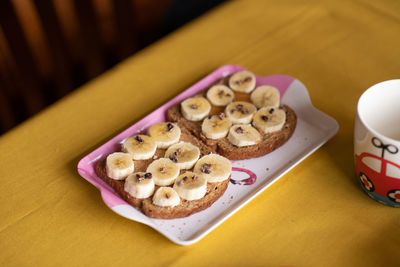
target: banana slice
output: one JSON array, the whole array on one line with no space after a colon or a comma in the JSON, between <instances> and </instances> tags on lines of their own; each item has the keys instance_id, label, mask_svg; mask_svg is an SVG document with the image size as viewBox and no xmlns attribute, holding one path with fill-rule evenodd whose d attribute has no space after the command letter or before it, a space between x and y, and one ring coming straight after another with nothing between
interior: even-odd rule
<instances>
[{"instance_id":1,"label":"banana slice","mask_svg":"<svg viewBox=\"0 0 400 267\"><path fill-rule=\"evenodd\" d=\"M232 102L234 98L234 92L226 86L224 85L214 85L208 90L206 95L208 100L214 105L217 106L225 106Z\"/></svg>"},{"instance_id":2,"label":"banana slice","mask_svg":"<svg viewBox=\"0 0 400 267\"><path fill-rule=\"evenodd\" d=\"M172 207L176 206L180 204L180 198L178 194L173 188L169 187L161 187L159 188L158 188L153 197L153 204L158 206L165 207Z\"/></svg>"},{"instance_id":3,"label":"banana slice","mask_svg":"<svg viewBox=\"0 0 400 267\"><path fill-rule=\"evenodd\" d=\"M201 120L208 115L211 109L211 105L206 98L202 97L190 97L192 98L188 98L181 103L181 111L183 115L187 120L194 121L199 121Z\"/></svg>"},{"instance_id":4,"label":"banana slice","mask_svg":"<svg viewBox=\"0 0 400 267\"><path fill-rule=\"evenodd\" d=\"M207 182L205 178L199 176L192 172L185 172L177 178L175 182L173 187L182 199L189 200L196 200L202 198L206 193L207 186Z\"/></svg>"},{"instance_id":5,"label":"banana slice","mask_svg":"<svg viewBox=\"0 0 400 267\"><path fill-rule=\"evenodd\" d=\"M280 93L278 89L272 86L259 86L252 92L250 98L251 100L257 108L260 108L268 106L273 107L279 107L280 103Z\"/></svg>"},{"instance_id":6,"label":"banana slice","mask_svg":"<svg viewBox=\"0 0 400 267\"><path fill-rule=\"evenodd\" d=\"M127 153L120 152L116 152L107 156L106 161L106 170L107 176L113 179L118 180L123 180L123 179L134 171L134 163L131 155Z\"/></svg>"},{"instance_id":7,"label":"banana slice","mask_svg":"<svg viewBox=\"0 0 400 267\"><path fill-rule=\"evenodd\" d=\"M209 183L221 182L229 178L231 174L232 168L231 162L226 158L217 154L211 154L204 156L199 160L198 160L194 168L194 173L201 177L204 177Z\"/></svg>"},{"instance_id":8,"label":"banana slice","mask_svg":"<svg viewBox=\"0 0 400 267\"><path fill-rule=\"evenodd\" d=\"M273 107L264 107L259 110L255 115L252 123L255 127L259 129L265 133L270 133L281 130L286 120L286 114L284 110L279 108Z\"/></svg>"},{"instance_id":9,"label":"banana slice","mask_svg":"<svg viewBox=\"0 0 400 267\"><path fill-rule=\"evenodd\" d=\"M181 130L179 126L177 124L168 122L164 122L160 123L157 123L153 125L148 129L148 133L155 141L158 148L160 148L164 149L175 143L179 141L181 134Z\"/></svg>"},{"instance_id":10,"label":"banana slice","mask_svg":"<svg viewBox=\"0 0 400 267\"><path fill-rule=\"evenodd\" d=\"M147 168L146 172L148 172L152 173L152 176L155 184L161 186L165 186L173 184L175 180L178 176L180 170L178 165L173 162L169 159L165 158L160 158L160 159L153 161Z\"/></svg>"},{"instance_id":11,"label":"banana slice","mask_svg":"<svg viewBox=\"0 0 400 267\"><path fill-rule=\"evenodd\" d=\"M124 190L127 192L132 196L139 199L144 198L150 197L154 192L155 187L153 178L151 173L138 172L136 173L131 174L125 179Z\"/></svg>"},{"instance_id":12,"label":"banana slice","mask_svg":"<svg viewBox=\"0 0 400 267\"><path fill-rule=\"evenodd\" d=\"M191 169L199 158L200 154L200 149L192 144L187 142L180 142L169 147L165 154L164 158L168 158L178 165L179 169Z\"/></svg>"},{"instance_id":13,"label":"banana slice","mask_svg":"<svg viewBox=\"0 0 400 267\"><path fill-rule=\"evenodd\" d=\"M252 104L248 102L241 101L237 101L230 104L226 107L225 112L226 113L228 118L232 121L233 124L247 124L251 122L253 116L256 112L257 111L256 107Z\"/></svg>"},{"instance_id":14,"label":"banana slice","mask_svg":"<svg viewBox=\"0 0 400 267\"><path fill-rule=\"evenodd\" d=\"M145 135L138 135L127 138L123 143L122 146L122 151L126 152L132 155L133 159L136 160L144 160L149 159L154 155L157 148L157 146L155 142L152 137Z\"/></svg>"},{"instance_id":15,"label":"banana slice","mask_svg":"<svg viewBox=\"0 0 400 267\"><path fill-rule=\"evenodd\" d=\"M231 127L232 123L230 119L226 118L224 113L220 113L219 115L208 116L207 118L203 120L202 127L202 131L205 136L210 139L217 139L225 137L228 133L230 127Z\"/></svg>"},{"instance_id":16,"label":"banana slice","mask_svg":"<svg viewBox=\"0 0 400 267\"><path fill-rule=\"evenodd\" d=\"M227 138L232 144L239 147L255 145L261 142L261 136L259 132L255 128L248 124L238 124L231 127Z\"/></svg>"},{"instance_id":17,"label":"banana slice","mask_svg":"<svg viewBox=\"0 0 400 267\"><path fill-rule=\"evenodd\" d=\"M229 87L235 91L240 92L246 93L250 93L255 87L256 83L256 78L254 74L248 71L241 71L232 75L230 79L229 80Z\"/></svg>"}]
</instances>

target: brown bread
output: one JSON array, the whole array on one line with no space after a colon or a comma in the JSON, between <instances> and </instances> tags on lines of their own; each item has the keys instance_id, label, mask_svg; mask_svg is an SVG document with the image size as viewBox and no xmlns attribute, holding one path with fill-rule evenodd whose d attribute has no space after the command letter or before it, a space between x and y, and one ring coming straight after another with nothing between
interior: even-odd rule
<instances>
[{"instance_id":1,"label":"brown bread","mask_svg":"<svg viewBox=\"0 0 400 267\"><path fill-rule=\"evenodd\" d=\"M141 209L143 213L150 217L155 218L169 219L185 217L205 209L210 206L223 195L229 183L230 178L222 182L216 183L207 183L207 192L205 196L198 200L188 201L181 199L181 203L177 206L173 207L161 207L152 204L152 197L142 199L138 199L132 196L124 190L124 180L115 180L107 176L105 165L105 158L97 162L95 170L97 175L110 186L111 186L118 195L131 205ZM212 152L212 150L189 133L185 129L181 129L182 131L180 141L184 141L192 143L200 148L201 156L206 155ZM150 159L148 160L142 160L134 161L135 167L135 172L142 172L146 171L147 167L154 159ZM163 157L165 153L166 149L157 149L156 154L157 158ZM154 188L157 190L158 186Z\"/></svg>"},{"instance_id":2,"label":"brown bread","mask_svg":"<svg viewBox=\"0 0 400 267\"><path fill-rule=\"evenodd\" d=\"M290 138L294 131L297 123L297 117L294 111L289 107L285 105L282 106L286 113L286 122L281 130L270 134L264 134L261 130L260 133L262 136L262 141L257 145L242 147L237 147L231 144L226 137L214 140L208 139L202 134L201 127L202 122L195 122L185 119L180 112L180 105L178 104L167 110L167 118L169 121L176 122L180 127L188 130L196 137L215 152L231 160L240 160L258 157L268 154L285 143Z\"/></svg>"},{"instance_id":3,"label":"brown bread","mask_svg":"<svg viewBox=\"0 0 400 267\"><path fill-rule=\"evenodd\" d=\"M195 200L189 201L181 199L181 203L177 206L173 207L163 207L157 206L153 204L151 198L144 199L142 203L142 209L143 213L150 217L155 218L169 219L176 218L186 217L192 214L200 211L205 209L209 207L218 199L223 195L228 186L230 178L222 182L216 183L207 183L207 192L205 196L199 200Z\"/></svg>"},{"instance_id":4,"label":"brown bread","mask_svg":"<svg viewBox=\"0 0 400 267\"><path fill-rule=\"evenodd\" d=\"M265 134L261 131L259 131L262 137L262 141L257 145L242 147L238 147L231 144L226 137L215 140L206 138L202 133L201 128L202 122L189 121L183 117L180 111L180 104L177 104L168 109L166 116L168 121L175 122L182 128L187 130L198 139L202 141L206 145L215 152L231 160L239 160L255 158L268 154L282 145L291 137L296 127L297 121L297 117L294 111L286 105L282 106L286 113L286 122L281 130L270 134ZM228 86L228 83L230 76L228 76L218 80L208 88L197 94L206 97L207 90L214 85L221 84ZM250 98L250 94L245 93L235 92L235 101L244 101L251 102ZM212 105L210 115L217 115L224 111L226 107L219 107Z\"/></svg>"}]
</instances>

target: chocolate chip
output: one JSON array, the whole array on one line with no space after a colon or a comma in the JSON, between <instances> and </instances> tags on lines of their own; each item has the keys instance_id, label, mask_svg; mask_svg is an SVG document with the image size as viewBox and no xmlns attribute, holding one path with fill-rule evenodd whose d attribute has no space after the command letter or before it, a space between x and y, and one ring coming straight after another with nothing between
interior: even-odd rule
<instances>
[{"instance_id":1,"label":"chocolate chip","mask_svg":"<svg viewBox=\"0 0 400 267\"><path fill-rule=\"evenodd\" d=\"M136 174L136 177L139 178L142 176L140 174Z\"/></svg>"},{"instance_id":2,"label":"chocolate chip","mask_svg":"<svg viewBox=\"0 0 400 267\"><path fill-rule=\"evenodd\" d=\"M243 115L244 114L248 114L249 112L249 110L247 108L241 111Z\"/></svg>"},{"instance_id":3,"label":"chocolate chip","mask_svg":"<svg viewBox=\"0 0 400 267\"><path fill-rule=\"evenodd\" d=\"M198 109L198 106L195 104L193 104L189 106L191 107L189 108L194 109Z\"/></svg>"},{"instance_id":4,"label":"chocolate chip","mask_svg":"<svg viewBox=\"0 0 400 267\"><path fill-rule=\"evenodd\" d=\"M232 95L229 93L227 93L226 96L230 97Z\"/></svg>"},{"instance_id":5,"label":"chocolate chip","mask_svg":"<svg viewBox=\"0 0 400 267\"><path fill-rule=\"evenodd\" d=\"M147 179L151 179L152 177L152 173L148 172L149 173L145 173L144 177Z\"/></svg>"},{"instance_id":6,"label":"chocolate chip","mask_svg":"<svg viewBox=\"0 0 400 267\"><path fill-rule=\"evenodd\" d=\"M206 163L204 164L203 164L201 168L201 172L208 174L210 173L211 164Z\"/></svg>"},{"instance_id":7,"label":"chocolate chip","mask_svg":"<svg viewBox=\"0 0 400 267\"><path fill-rule=\"evenodd\" d=\"M221 120L223 120L225 118L225 114L222 112L220 113L218 114L220 115L218 115Z\"/></svg>"},{"instance_id":8,"label":"chocolate chip","mask_svg":"<svg viewBox=\"0 0 400 267\"><path fill-rule=\"evenodd\" d=\"M174 125L170 123L168 123L167 126L168 131L171 131L174 127Z\"/></svg>"},{"instance_id":9,"label":"chocolate chip","mask_svg":"<svg viewBox=\"0 0 400 267\"><path fill-rule=\"evenodd\" d=\"M137 180L138 183L142 182L144 179L144 177L138 177Z\"/></svg>"},{"instance_id":10,"label":"chocolate chip","mask_svg":"<svg viewBox=\"0 0 400 267\"><path fill-rule=\"evenodd\" d=\"M197 180L198 178L198 176L194 175L192 178L192 180Z\"/></svg>"},{"instance_id":11,"label":"chocolate chip","mask_svg":"<svg viewBox=\"0 0 400 267\"><path fill-rule=\"evenodd\" d=\"M245 77L244 79L235 81L234 83L237 85L244 84L242 83L250 82L252 79L252 77L248 76L250 77Z\"/></svg>"},{"instance_id":12,"label":"chocolate chip","mask_svg":"<svg viewBox=\"0 0 400 267\"><path fill-rule=\"evenodd\" d=\"M166 167L162 167L158 170L162 173L166 173L167 172L167 168Z\"/></svg>"},{"instance_id":13,"label":"chocolate chip","mask_svg":"<svg viewBox=\"0 0 400 267\"><path fill-rule=\"evenodd\" d=\"M178 148L174 153L175 156L179 155L180 153L181 155L182 149L180 148Z\"/></svg>"},{"instance_id":14,"label":"chocolate chip","mask_svg":"<svg viewBox=\"0 0 400 267\"><path fill-rule=\"evenodd\" d=\"M240 134L244 133L244 130L240 127L239 127L235 129L235 132Z\"/></svg>"},{"instance_id":15,"label":"chocolate chip","mask_svg":"<svg viewBox=\"0 0 400 267\"><path fill-rule=\"evenodd\" d=\"M168 200L170 197L171 196L167 193L166 192L165 196Z\"/></svg>"},{"instance_id":16,"label":"chocolate chip","mask_svg":"<svg viewBox=\"0 0 400 267\"><path fill-rule=\"evenodd\" d=\"M240 110L244 107L243 106L242 104L238 104L236 107L238 107L236 108Z\"/></svg>"},{"instance_id":17,"label":"chocolate chip","mask_svg":"<svg viewBox=\"0 0 400 267\"><path fill-rule=\"evenodd\" d=\"M268 117L264 115L262 115L261 118L263 121L268 121Z\"/></svg>"},{"instance_id":18,"label":"chocolate chip","mask_svg":"<svg viewBox=\"0 0 400 267\"><path fill-rule=\"evenodd\" d=\"M211 119L212 117L212 115L210 115L209 114L208 119Z\"/></svg>"},{"instance_id":19,"label":"chocolate chip","mask_svg":"<svg viewBox=\"0 0 400 267\"><path fill-rule=\"evenodd\" d=\"M274 108L271 108L269 111L270 115L271 114L274 112Z\"/></svg>"},{"instance_id":20,"label":"chocolate chip","mask_svg":"<svg viewBox=\"0 0 400 267\"><path fill-rule=\"evenodd\" d=\"M184 176L182 180L184 181L187 181L188 179L188 177L186 176L185 177Z\"/></svg>"},{"instance_id":21,"label":"chocolate chip","mask_svg":"<svg viewBox=\"0 0 400 267\"><path fill-rule=\"evenodd\" d=\"M225 91L221 90L218 92L218 96L221 97L223 96L224 92Z\"/></svg>"},{"instance_id":22,"label":"chocolate chip","mask_svg":"<svg viewBox=\"0 0 400 267\"><path fill-rule=\"evenodd\" d=\"M232 114L237 111L235 109L231 109L230 113L231 112Z\"/></svg>"},{"instance_id":23,"label":"chocolate chip","mask_svg":"<svg viewBox=\"0 0 400 267\"><path fill-rule=\"evenodd\" d=\"M244 82L250 82L252 79L252 77L248 76L250 77L246 77L243 81Z\"/></svg>"},{"instance_id":24,"label":"chocolate chip","mask_svg":"<svg viewBox=\"0 0 400 267\"><path fill-rule=\"evenodd\" d=\"M142 144L144 141L140 136L136 136L135 138L138 142Z\"/></svg>"},{"instance_id":25,"label":"chocolate chip","mask_svg":"<svg viewBox=\"0 0 400 267\"><path fill-rule=\"evenodd\" d=\"M169 157L169 159L176 163L178 162L177 158L172 154L170 154Z\"/></svg>"}]
</instances>

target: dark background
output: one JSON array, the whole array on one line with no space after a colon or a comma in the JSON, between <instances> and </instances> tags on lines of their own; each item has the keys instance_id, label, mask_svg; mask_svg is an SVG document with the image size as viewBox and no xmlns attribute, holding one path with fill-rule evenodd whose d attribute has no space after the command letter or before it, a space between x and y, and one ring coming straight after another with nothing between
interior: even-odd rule
<instances>
[{"instance_id":1,"label":"dark background","mask_svg":"<svg viewBox=\"0 0 400 267\"><path fill-rule=\"evenodd\" d=\"M59 99L83 84L99 75L119 62L225 1L223 0L62 0L1 0L0 5L0 135Z\"/></svg>"}]
</instances>

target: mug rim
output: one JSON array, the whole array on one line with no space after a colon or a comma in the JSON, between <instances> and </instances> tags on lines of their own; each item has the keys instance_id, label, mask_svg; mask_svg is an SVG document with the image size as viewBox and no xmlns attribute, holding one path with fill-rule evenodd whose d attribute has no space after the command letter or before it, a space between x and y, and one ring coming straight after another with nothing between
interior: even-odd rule
<instances>
[{"instance_id":1,"label":"mug rim","mask_svg":"<svg viewBox=\"0 0 400 267\"><path fill-rule=\"evenodd\" d=\"M390 79L392 80L388 80L380 82L371 86L364 91L359 98L357 104L357 114L359 119L364 126L371 132L375 135L390 140L391 142L398 143L400 144L400 141L385 135L379 132L373 128L368 124L365 121L361 115L360 110L360 103L363 97L365 97L366 93L371 90L386 83L391 83L396 82L400 84L400 79Z\"/></svg>"}]
</instances>

